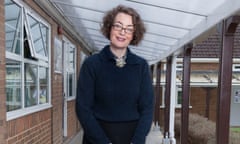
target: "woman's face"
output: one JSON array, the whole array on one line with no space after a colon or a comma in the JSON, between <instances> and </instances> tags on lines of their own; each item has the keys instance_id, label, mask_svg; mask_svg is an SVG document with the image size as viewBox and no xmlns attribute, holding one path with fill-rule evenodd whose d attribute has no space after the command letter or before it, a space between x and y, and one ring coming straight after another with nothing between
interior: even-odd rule
<instances>
[{"instance_id":1,"label":"woman's face","mask_svg":"<svg viewBox=\"0 0 240 144\"><path fill-rule=\"evenodd\" d=\"M116 16L111 29L110 35L111 47L117 49L123 49L127 48L127 47L133 38L134 30L133 22L132 20L132 16L129 15L124 13L118 13Z\"/></svg>"}]
</instances>

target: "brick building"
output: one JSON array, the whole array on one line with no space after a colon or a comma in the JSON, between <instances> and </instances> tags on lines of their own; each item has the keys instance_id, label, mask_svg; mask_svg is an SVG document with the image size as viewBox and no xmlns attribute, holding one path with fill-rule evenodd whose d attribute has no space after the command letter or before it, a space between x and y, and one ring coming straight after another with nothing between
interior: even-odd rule
<instances>
[{"instance_id":1,"label":"brick building","mask_svg":"<svg viewBox=\"0 0 240 144\"><path fill-rule=\"evenodd\" d=\"M0 90L0 144L21 144L25 143L34 144L40 143L45 144L55 144L68 143L71 139L80 129L80 125L75 115L75 92L77 75L79 71L83 51L82 47L83 43L77 40L69 28L65 27L69 24L64 24L64 18L57 18L51 15L40 7L35 1L29 0L18 0L14 1L10 0L0 0L0 15L1 19L0 26L1 27L0 38L1 43L0 50L0 81L1 85Z\"/></svg>"},{"instance_id":2,"label":"brick building","mask_svg":"<svg viewBox=\"0 0 240 144\"><path fill-rule=\"evenodd\" d=\"M78 36L71 28L71 27L60 14L52 15L52 12L46 11L33 0L1 0L0 3L0 68L0 144L18 144L26 143L33 144L37 143L48 144L58 144L67 143L80 131L81 127L75 115L75 96L76 82L81 63L84 58L84 51L87 55L86 45L83 41L79 41ZM192 70L191 77L192 79L190 93L191 93L190 102L191 107L190 112L194 113L198 113L214 121L216 120L217 83L220 40L218 33L210 36L204 41L194 47L192 54ZM234 65L236 69L233 76L233 95L239 88L239 55L240 50L239 29L236 34L234 54ZM239 121L236 117L235 110L239 110L239 104L232 98L232 118L231 124L239 126ZM181 81L181 57L179 57L179 62L178 83L179 89L176 94L177 108L181 105L180 101L181 91L180 85ZM160 111L161 124L163 121L163 110L164 106L163 97L159 99L161 104ZM164 94L164 73L162 79L162 97Z\"/></svg>"},{"instance_id":3,"label":"brick building","mask_svg":"<svg viewBox=\"0 0 240 144\"><path fill-rule=\"evenodd\" d=\"M216 122L217 110L218 83L219 65L220 52L221 42L221 38L219 32L216 31L208 36L206 39L199 43L192 49L191 58L191 64L190 87L190 103L189 101L190 109L190 113L197 113L215 122ZM236 93L240 88L240 59L240 28L239 25L234 36L235 37L234 41L232 75L231 113L230 114L230 126L240 126L240 120L238 116L238 112L240 108L240 103L235 99ZM177 71L177 75L176 77L177 81L176 85L177 89L176 96L176 112L180 113L181 109L181 101L182 91L181 87L182 81L182 58L181 53L178 57ZM164 110L165 106L164 101L165 75L166 66L163 61L162 68L161 81L160 106L160 125L164 126Z\"/></svg>"}]
</instances>

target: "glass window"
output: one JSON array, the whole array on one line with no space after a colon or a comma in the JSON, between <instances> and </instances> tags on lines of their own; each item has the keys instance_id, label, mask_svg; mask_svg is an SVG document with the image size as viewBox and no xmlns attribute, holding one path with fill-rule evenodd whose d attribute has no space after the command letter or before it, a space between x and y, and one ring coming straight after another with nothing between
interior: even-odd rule
<instances>
[{"instance_id":1,"label":"glass window","mask_svg":"<svg viewBox=\"0 0 240 144\"><path fill-rule=\"evenodd\" d=\"M176 101L177 99L176 103L177 101L176 105L178 106L181 106L182 102L182 88L181 87L177 87L176 91L177 89L177 96L176 94L177 98Z\"/></svg>"},{"instance_id":2,"label":"glass window","mask_svg":"<svg viewBox=\"0 0 240 144\"><path fill-rule=\"evenodd\" d=\"M183 93L181 85L177 85L176 88L175 101L176 99L175 103L175 107L177 108L181 108L182 104ZM161 107L165 107L165 88L163 85L162 98L162 102ZM190 104L190 97L189 99L189 107L192 108L192 106Z\"/></svg>"},{"instance_id":3,"label":"glass window","mask_svg":"<svg viewBox=\"0 0 240 144\"><path fill-rule=\"evenodd\" d=\"M66 78L65 84L67 97L68 99L72 99L75 98L76 94L76 49L75 47L68 39L64 38L64 65L65 69L64 70L64 74Z\"/></svg>"},{"instance_id":4,"label":"glass window","mask_svg":"<svg viewBox=\"0 0 240 144\"><path fill-rule=\"evenodd\" d=\"M68 50L68 60L69 66L68 64L68 69L72 71L75 69L75 60L74 62L75 58L75 49L71 44Z\"/></svg>"},{"instance_id":5,"label":"glass window","mask_svg":"<svg viewBox=\"0 0 240 144\"><path fill-rule=\"evenodd\" d=\"M38 89L38 78L37 73L38 75L37 70L38 72L37 67L37 65L27 64L25 64L25 69L24 67L25 72L24 73L25 89L25 107L27 107L32 106L37 104L39 92Z\"/></svg>"},{"instance_id":6,"label":"glass window","mask_svg":"<svg viewBox=\"0 0 240 144\"><path fill-rule=\"evenodd\" d=\"M16 114L22 116L24 113L18 111L22 111L27 113L36 111L36 107L42 108L45 103L47 107L50 106L50 98L49 94L50 86L49 81L50 83L50 69L49 56L48 54L50 46L49 39L50 32L49 31L49 26L37 15L32 11L30 16L27 9L25 8L23 3L21 3L21 6L10 0L5 0L5 13L6 51L6 99L7 115L11 117Z\"/></svg>"},{"instance_id":7,"label":"glass window","mask_svg":"<svg viewBox=\"0 0 240 144\"><path fill-rule=\"evenodd\" d=\"M75 77L74 79L74 74L68 74L68 96L70 97L74 97L75 95L74 91L75 93L75 86L74 81Z\"/></svg>"},{"instance_id":8,"label":"glass window","mask_svg":"<svg viewBox=\"0 0 240 144\"><path fill-rule=\"evenodd\" d=\"M22 108L22 93L21 89L22 86L21 81L22 83L21 68L21 64L20 62L8 59L6 61L6 101L7 111L17 110L18 109Z\"/></svg>"},{"instance_id":9,"label":"glass window","mask_svg":"<svg viewBox=\"0 0 240 144\"><path fill-rule=\"evenodd\" d=\"M39 82L40 84L39 95L40 93L39 98L39 104L43 104L49 102L48 86L48 78L49 80L48 73L48 68L42 67L40 67L39 70Z\"/></svg>"},{"instance_id":10,"label":"glass window","mask_svg":"<svg viewBox=\"0 0 240 144\"><path fill-rule=\"evenodd\" d=\"M14 53L20 55L21 53L22 48L21 47L21 42L22 24L22 11L20 7L9 0L5 0L5 39L6 51Z\"/></svg>"},{"instance_id":11,"label":"glass window","mask_svg":"<svg viewBox=\"0 0 240 144\"><path fill-rule=\"evenodd\" d=\"M47 52L48 34L47 36L48 30L48 28L40 22L38 21L29 14L27 14L27 18L29 26L27 32L28 35L28 31L31 38L31 42L33 49L32 47L34 57L42 59L47 59L48 54Z\"/></svg>"}]
</instances>

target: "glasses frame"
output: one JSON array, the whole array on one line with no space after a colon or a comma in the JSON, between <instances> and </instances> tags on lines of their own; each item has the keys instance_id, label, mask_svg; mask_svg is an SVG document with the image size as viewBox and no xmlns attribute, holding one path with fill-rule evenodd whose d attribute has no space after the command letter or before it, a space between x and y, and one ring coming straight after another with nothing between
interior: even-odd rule
<instances>
[{"instance_id":1,"label":"glasses frame","mask_svg":"<svg viewBox=\"0 0 240 144\"><path fill-rule=\"evenodd\" d=\"M128 34L133 34L135 30L134 27L134 25L128 25L128 26L124 28L123 24L117 22L112 25L113 30L119 31L123 31L123 29L125 33ZM130 28L131 27L133 28Z\"/></svg>"}]
</instances>

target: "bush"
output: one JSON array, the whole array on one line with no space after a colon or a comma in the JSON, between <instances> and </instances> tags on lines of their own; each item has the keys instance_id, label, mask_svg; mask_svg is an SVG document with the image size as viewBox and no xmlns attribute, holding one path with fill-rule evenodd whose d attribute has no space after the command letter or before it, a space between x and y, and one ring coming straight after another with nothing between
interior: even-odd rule
<instances>
[{"instance_id":1,"label":"bush","mask_svg":"<svg viewBox=\"0 0 240 144\"><path fill-rule=\"evenodd\" d=\"M191 144L216 144L216 126L215 122L211 121L204 117L197 114L190 113L189 116L189 128L188 135L189 135L188 139L188 143ZM177 144L180 143L180 138L181 120L181 115L178 113L176 113L175 118L175 133L177 141ZM236 131L231 131L230 129L229 144L239 144L240 138L240 132Z\"/></svg>"},{"instance_id":2,"label":"bush","mask_svg":"<svg viewBox=\"0 0 240 144\"><path fill-rule=\"evenodd\" d=\"M229 139L230 144L239 144L240 138L240 132L236 131L230 131L230 139L229 137L230 141Z\"/></svg>"},{"instance_id":3,"label":"bush","mask_svg":"<svg viewBox=\"0 0 240 144\"><path fill-rule=\"evenodd\" d=\"M215 133L216 135L216 128L215 123L209 120L208 119L197 114L191 114L193 113L189 114L189 127L188 131L189 139L188 137L189 144L216 144ZM181 119L181 117L179 113L177 113L175 119L175 129L176 137L179 141L180 137Z\"/></svg>"}]
</instances>

